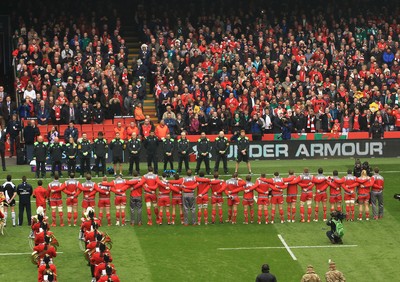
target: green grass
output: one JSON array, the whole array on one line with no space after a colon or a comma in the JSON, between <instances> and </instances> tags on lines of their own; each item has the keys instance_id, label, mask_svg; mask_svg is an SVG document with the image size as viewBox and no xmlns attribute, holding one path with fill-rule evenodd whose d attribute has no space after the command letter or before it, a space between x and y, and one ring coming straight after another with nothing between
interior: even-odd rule
<instances>
[{"instance_id":1,"label":"green grass","mask_svg":"<svg viewBox=\"0 0 400 282\"><path fill-rule=\"evenodd\" d=\"M398 192L398 179L400 159L369 159L370 164L379 166L385 179L385 215L382 221L345 222L346 233L344 239L345 245L358 245L353 248L318 248L292 249L297 261L292 259L286 249L261 249L221 251L217 248L258 247L283 247L278 235L282 235L289 246L303 246L330 245L325 235L327 228L323 222L314 223L291 223L268 225L242 225L242 206L239 206L238 225L221 224L184 227L180 225L172 226L165 225L159 226L125 227L107 226L100 228L108 232L114 243L111 251L120 281L254 281L263 263L269 263L272 271L280 281L299 281L309 263L314 265L316 271L322 278L328 267L328 258L336 261L338 268L343 271L348 281L399 281L396 273L400 226L400 202L393 199L393 194ZM63 252L54 260L58 269L59 281L90 281L90 271L78 246L78 227L58 227L52 229L60 242L59 252ZM351 159L335 160L262 161L253 162L253 172L257 174L264 172L271 174L276 170L285 175L289 167L299 173L305 165L314 173L319 166L324 168L326 176L332 173L333 168L343 172L352 167L355 161ZM36 267L30 263L30 255L0 256L0 281L37 281ZM6 236L0 236L1 253L30 252L28 242L29 226L22 227L7 227ZM33 185L36 181L28 166L16 166L7 168L17 184L23 174L33 178L29 180ZM45 179L46 185L51 179ZM234 163L230 162L231 171ZM243 165L240 170L246 171Z\"/></svg>"}]
</instances>

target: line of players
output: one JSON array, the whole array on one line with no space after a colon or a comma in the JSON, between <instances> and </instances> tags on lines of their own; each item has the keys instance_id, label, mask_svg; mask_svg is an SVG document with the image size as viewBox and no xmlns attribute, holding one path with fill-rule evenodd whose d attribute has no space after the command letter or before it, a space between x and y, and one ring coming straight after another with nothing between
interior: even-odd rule
<instances>
[{"instance_id":1,"label":"line of players","mask_svg":"<svg viewBox=\"0 0 400 282\"><path fill-rule=\"evenodd\" d=\"M57 281L57 269L54 263L54 259L57 255L58 242L52 231L51 232L47 220L43 207L39 207L37 210L37 215L33 216L31 220L31 229L32 229L30 237L33 240L34 244L32 256L32 262L37 264L38 270L38 282L48 282Z\"/></svg>"},{"instance_id":2,"label":"line of players","mask_svg":"<svg viewBox=\"0 0 400 282\"><path fill-rule=\"evenodd\" d=\"M212 207L211 222L215 223L218 214L219 221L223 223L223 213L222 208L225 196L228 204L228 217L227 222L236 223L238 204L243 203L245 224L254 222L255 202L258 206L257 221L260 225L263 222L267 224L275 221L276 210L278 210L281 222L285 222L283 206L285 189L287 206L287 222L295 222L297 198L300 186L300 210L301 222L319 221L319 208L322 207L323 221L327 219L328 191L329 197L330 210L342 210L342 190L344 194L344 200L346 207L347 219L351 221L355 219L355 204L358 203L359 209L358 219L362 220L364 212L366 221L370 219L369 206L370 195L379 200L379 212L374 202L372 204L375 220L383 216L383 196L384 180L376 167L374 175L370 178L364 170L360 177L355 177L350 169L345 177L339 178L337 170L333 171L333 175L328 177L323 174L323 168L318 169L318 174L313 177L306 168L303 173L297 176L290 169L288 177L283 177L276 171L271 179L263 174L253 182L250 174L244 180L239 178L236 172L228 181L220 180L217 171L213 179L205 178L204 173L200 171L198 176L193 176L191 170L187 170L187 176L181 177L176 174L173 179L168 180L165 173L160 177L154 173L150 166L147 173L140 178L135 172L132 179L124 179L119 174L113 181L108 182L106 177L98 184L92 181L90 173L86 177L86 181L81 183L71 174L71 178L62 183L58 179L57 174L43 194L43 202L49 196L52 218L52 226L56 226L56 213L58 209L60 220L60 225L63 226L62 196L61 191L67 195L68 225L76 224L78 216L77 207L79 194L83 193L82 207L84 211L89 207L95 207L96 194L99 194L98 206L100 222L105 212L108 225L111 225L110 204L110 194L114 193L114 203L116 210L116 225L125 225L125 210L127 202L127 190L130 194L131 225L142 225L142 202L143 194L146 207L148 225L152 225L152 207L156 218L156 224L162 224L164 215L168 224L175 224L177 208L179 208L180 219L182 224L188 225L190 216L192 224L200 224L202 216L208 225L208 213L209 193L211 189L211 201ZM312 218L312 205L314 201L314 218ZM243 193L241 202L239 193ZM269 216L269 206L271 206L271 211Z\"/></svg>"},{"instance_id":3,"label":"line of players","mask_svg":"<svg viewBox=\"0 0 400 282\"><path fill-rule=\"evenodd\" d=\"M113 259L110 252L112 242L108 234L99 230L102 221L95 217L94 210L89 206L86 211L85 217L82 221L80 235L80 239L84 241L86 249L84 253L85 257L87 260L91 270L92 282L100 281L101 282L118 282L120 281L115 268L114 264L112 264Z\"/></svg>"}]
</instances>

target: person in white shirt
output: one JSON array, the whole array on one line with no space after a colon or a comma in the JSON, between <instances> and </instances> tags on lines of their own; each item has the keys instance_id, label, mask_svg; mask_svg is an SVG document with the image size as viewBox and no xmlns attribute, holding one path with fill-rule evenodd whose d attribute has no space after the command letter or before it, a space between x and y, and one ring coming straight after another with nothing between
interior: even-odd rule
<instances>
[{"instance_id":1,"label":"person in white shirt","mask_svg":"<svg viewBox=\"0 0 400 282\"><path fill-rule=\"evenodd\" d=\"M36 93L34 89L33 88L32 84L28 84L27 88L24 92L23 97L25 100L28 96L30 99L30 100L34 100L36 97Z\"/></svg>"}]
</instances>

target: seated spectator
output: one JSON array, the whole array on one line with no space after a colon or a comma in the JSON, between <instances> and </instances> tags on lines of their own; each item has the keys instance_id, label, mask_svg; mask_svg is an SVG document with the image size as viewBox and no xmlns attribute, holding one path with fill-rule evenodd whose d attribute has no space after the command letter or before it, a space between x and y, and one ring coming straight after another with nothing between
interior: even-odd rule
<instances>
[{"instance_id":1,"label":"seated spectator","mask_svg":"<svg viewBox=\"0 0 400 282\"><path fill-rule=\"evenodd\" d=\"M47 135L47 139L50 144L54 143L54 141L55 137L59 138L59 132L57 126L52 126L51 130L49 131Z\"/></svg>"},{"instance_id":2,"label":"seated spectator","mask_svg":"<svg viewBox=\"0 0 400 282\"><path fill-rule=\"evenodd\" d=\"M136 121L140 123L141 122L145 120L145 115L144 117L143 111L142 104L139 102L135 108L134 111L134 117Z\"/></svg>"},{"instance_id":3,"label":"seated spectator","mask_svg":"<svg viewBox=\"0 0 400 282\"><path fill-rule=\"evenodd\" d=\"M160 140L166 137L167 133L169 133L169 130L167 125L166 127L164 120L161 120L159 124L156 126L155 131L155 136Z\"/></svg>"},{"instance_id":4,"label":"seated spectator","mask_svg":"<svg viewBox=\"0 0 400 282\"><path fill-rule=\"evenodd\" d=\"M123 140L126 140L126 131L124 127L122 126L122 122L118 122L116 127L114 129L115 134L119 133L119 137Z\"/></svg>"},{"instance_id":5,"label":"seated spectator","mask_svg":"<svg viewBox=\"0 0 400 282\"><path fill-rule=\"evenodd\" d=\"M136 133L136 136L139 136L140 132L139 133L139 129L136 125L136 122L135 121L131 121L129 126L126 129L126 131L127 139L131 139L133 133Z\"/></svg>"}]
</instances>

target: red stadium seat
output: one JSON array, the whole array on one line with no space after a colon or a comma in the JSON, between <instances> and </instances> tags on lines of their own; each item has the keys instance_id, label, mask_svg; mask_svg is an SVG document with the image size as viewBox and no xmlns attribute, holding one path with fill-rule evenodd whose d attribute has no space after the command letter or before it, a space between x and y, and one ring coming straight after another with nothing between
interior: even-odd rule
<instances>
[{"instance_id":1,"label":"red stadium seat","mask_svg":"<svg viewBox=\"0 0 400 282\"><path fill-rule=\"evenodd\" d=\"M103 121L103 125L106 125L113 124L113 120L111 119L106 119Z\"/></svg>"},{"instance_id":2,"label":"red stadium seat","mask_svg":"<svg viewBox=\"0 0 400 282\"><path fill-rule=\"evenodd\" d=\"M86 133L88 134L93 132L93 128L92 124L83 124L81 127L81 131L82 133Z\"/></svg>"},{"instance_id":3,"label":"red stadium seat","mask_svg":"<svg viewBox=\"0 0 400 282\"><path fill-rule=\"evenodd\" d=\"M123 125L125 122L125 118L114 118L114 125L117 125L118 122L121 122Z\"/></svg>"},{"instance_id":4,"label":"red stadium seat","mask_svg":"<svg viewBox=\"0 0 400 282\"><path fill-rule=\"evenodd\" d=\"M114 132L114 128L116 127L112 124L103 124L103 128L104 132L110 131Z\"/></svg>"},{"instance_id":5,"label":"red stadium seat","mask_svg":"<svg viewBox=\"0 0 400 282\"><path fill-rule=\"evenodd\" d=\"M37 126L40 132L40 135L45 136L47 135L48 131L48 126L46 125L39 125Z\"/></svg>"}]
</instances>

